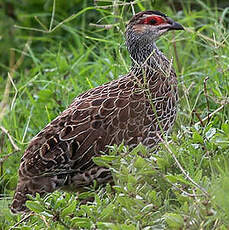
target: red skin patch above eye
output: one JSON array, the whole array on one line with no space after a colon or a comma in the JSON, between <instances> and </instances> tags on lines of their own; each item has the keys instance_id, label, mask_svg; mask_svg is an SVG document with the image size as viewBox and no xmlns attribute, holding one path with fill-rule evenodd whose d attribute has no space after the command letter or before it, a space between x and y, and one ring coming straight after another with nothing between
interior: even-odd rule
<instances>
[{"instance_id":1,"label":"red skin patch above eye","mask_svg":"<svg viewBox=\"0 0 229 230\"><path fill-rule=\"evenodd\" d=\"M152 25L157 25L166 23L166 21L162 18L158 16L151 16L146 18L140 23L143 24L147 24L151 25L153 24L149 22L152 20L156 21L156 23Z\"/></svg>"}]
</instances>

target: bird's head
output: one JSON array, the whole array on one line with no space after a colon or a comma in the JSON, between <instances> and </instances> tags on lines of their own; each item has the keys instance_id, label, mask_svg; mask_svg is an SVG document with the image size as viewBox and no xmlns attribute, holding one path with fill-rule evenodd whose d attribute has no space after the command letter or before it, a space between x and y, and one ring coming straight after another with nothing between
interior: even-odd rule
<instances>
[{"instance_id":1,"label":"bird's head","mask_svg":"<svg viewBox=\"0 0 229 230\"><path fill-rule=\"evenodd\" d=\"M144 12L140 12L133 16L133 17L129 22L126 29L126 37L127 45L132 43L133 41L142 43L143 45L145 44L154 42L157 39L163 34L171 30L184 30L183 26L173 20L162 13L158 11L142 11Z\"/></svg>"}]
</instances>

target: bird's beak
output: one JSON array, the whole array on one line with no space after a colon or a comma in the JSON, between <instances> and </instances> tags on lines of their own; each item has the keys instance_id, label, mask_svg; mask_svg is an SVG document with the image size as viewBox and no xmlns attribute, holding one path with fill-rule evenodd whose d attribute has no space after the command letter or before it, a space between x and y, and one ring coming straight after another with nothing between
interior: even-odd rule
<instances>
[{"instance_id":1,"label":"bird's beak","mask_svg":"<svg viewBox=\"0 0 229 230\"><path fill-rule=\"evenodd\" d=\"M167 26L168 30L184 30L184 27L180 24L172 20L171 18L167 17L167 23L170 25Z\"/></svg>"},{"instance_id":2,"label":"bird's beak","mask_svg":"<svg viewBox=\"0 0 229 230\"><path fill-rule=\"evenodd\" d=\"M184 30L184 27L180 24L176 22L173 22L170 27L170 30Z\"/></svg>"}]
</instances>

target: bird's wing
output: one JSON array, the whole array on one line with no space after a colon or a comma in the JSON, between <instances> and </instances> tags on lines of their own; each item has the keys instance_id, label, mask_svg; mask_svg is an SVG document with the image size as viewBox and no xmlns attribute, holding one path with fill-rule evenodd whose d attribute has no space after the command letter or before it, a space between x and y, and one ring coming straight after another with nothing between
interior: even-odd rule
<instances>
[{"instance_id":1,"label":"bird's wing","mask_svg":"<svg viewBox=\"0 0 229 230\"><path fill-rule=\"evenodd\" d=\"M22 158L19 171L19 175L23 177L32 177L57 170L78 169L82 171L92 163L92 157L97 155L102 151L106 151L106 145L119 144L123 141L129 145L139 143L142 134L141 130L143 126L145 104L144 103L145 97L143 91L137 89L131 78L125 77L91 90L77 97L70 106L33 138Z\"/></svg>"}]
</instances>

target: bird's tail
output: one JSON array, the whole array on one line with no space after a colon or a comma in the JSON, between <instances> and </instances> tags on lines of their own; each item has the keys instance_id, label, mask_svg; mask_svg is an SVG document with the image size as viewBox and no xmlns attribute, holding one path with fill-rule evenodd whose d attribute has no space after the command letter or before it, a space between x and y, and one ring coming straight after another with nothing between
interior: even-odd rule
<instances>
[{"instance_id":1,"label":"bird's tail","mask_svg":"<svg viewBox=\"0 0 229 230\"><path fill-rule=\"evenodd\" d=\"M28 196L29 194L35 196L37 192L38 193L42 196L46 193L54 192L57 188L57 184L55 180L55 177L47 177L43 176L41 177L23 178L19 178L18 184L12 202L10 209L11 208L12 213L17 214L15 213L25 212L29 211L26 206L26 201L28 200Z\"/></svg>"},{"instance_id":2,"label":"bird's tail","mask_svg":"<svg viewBox=\"0 0 229 230\"><path fill-rule=\"evenodd\" d=\"M13 198L10 209L11 209L11 212L15 214L20 212L24 212L28 211L25 204L27 199L28 199L27 196L28 194L32 194L31 193L28 188L28 183L25 182L27 181L19 181L17 186L16 191Z\"/></svg>"}]
</instances>

